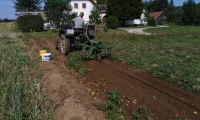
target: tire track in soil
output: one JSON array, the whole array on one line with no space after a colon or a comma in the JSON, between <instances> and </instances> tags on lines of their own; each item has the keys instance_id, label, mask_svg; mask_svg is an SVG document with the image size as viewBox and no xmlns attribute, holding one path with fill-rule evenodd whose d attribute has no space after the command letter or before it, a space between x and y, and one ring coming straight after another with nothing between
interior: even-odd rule
<instances>
[{"instance_id":1,"label":"tire track in soil","mask_svg":"<svg viewBox=\"0 0 200 120\"><path fill-rule=\"evenodd\" d=\"M167 86L162 85L164 83L160 83L160 79L158 82L156 79L156 83L154 82L155 80L147 82L143 81L143 79L148 79L146 78L141 79L136 76L133 75L129 73L124 72L116 68L115 68L108 63L109 62L104 62L104 64L105 64L109 67L118 71L126 75L131 77L135 80L153 88L154 89L176 100L179 100L177 101L184 103L182 104L186 104L191 107L197 110L200 110L200 107L198 107L194 105L196 102L196 104L200 103L197 101L193 101L194 99L193 98L197 96L191 94L187 96L186 96L183 94L189 94L186 92L180 91L180 90L175 88L174 90L178 91L176 92L181 92L178 95L180 96L178 97L179 96L175 96L171 91L169 94L169 90L172 88ZM178 98L181 97L183 98L183 95L185 97L188 97L188 98L189 100L183 99ZM160 86L158 87L157 85L155 86L154 84L159 84ZM192 102L189 102L190 101L192 100L193 102L193 104L190 103ZM192 97L189 97L188 96L189 96L192 95ZM161 87L162 86L162 89L160 89ZM136 73L139 74L141 73Z\"/></svg>"},{"instance_id":2,"label":"tire track in soil","mask_svg":"<svg viewBox=\"0 0 200 120\"><path fill-rule=\"evenodd\" d=\"M123 98L122 106L128 116L131 110L135 110L142 106L144 106L150 111L152 118L160 120L173 120L179 116L184 119L191 120L200 120L200 97L191 93L185 91L174 87L162 81L151 76L146 75L141 72L143 70L130 68L123 65L119 63L113 62L112 63L106 60L102 60L102 63L98 63L97 61L92 60L90 61L85 61L84 63L88 68L92 68L93 72L89 73L83 77L77 77L78 81L79 81L89 89L95 92L96 94L95 98L101 100L105 99L105 95L108 91L119 90L122 92L122 100ZM65 62L62 60L66 60L67 56L63 56L59 49L57 52L58 56L54 58L57 62ZM48 44L45 46L51 46L50 50L54 52L56 51L54 45L53 41L45 40L52 44ZM101 83L97 86L93 84L95 80L99 80L101 79L105 79L105 81ZM136 99L138 103L134 104L130 101L127 101L131 99ZM194 114L195 111L198 114Z\"/></svg>"},{"instance_id":3,"label":"tire track in soil","mask_svg":"<svg viewBox=\"0 0 200 120\"><path fill-rule=\"evenodd\" d=\"M132 109L136 109L139 107L144 105L148 109L149 109L151 114L154 119L165 120L174 119L179 116L182 118L192 120L196 120L200 119L199 112L200 114L200 105L199 103L200 97L196 95L187 92L174 87L160 80L147 75L143 74L141 70L129 68L115 62L111 63L105 60L102 61L104 62L100 63L94 61L85 63L88 68L93 68L93 72L85 76L85 79L82 81L88 81L84 83L88 83L103 77L107 80L106 85L103 89L100 87L95 88L95 85L92 89L101 89L98 91L105 91L103 90L109 91L118 90L122 91L124 97L123 102L123 107L126 111L128 115ZM127 102L128 98L136 99L138 101L136 105L129 102ZM196 116L194 113L195 111L199 113ZM99 72L102 75L98 75Z\"/></svg>"}]
</instances>

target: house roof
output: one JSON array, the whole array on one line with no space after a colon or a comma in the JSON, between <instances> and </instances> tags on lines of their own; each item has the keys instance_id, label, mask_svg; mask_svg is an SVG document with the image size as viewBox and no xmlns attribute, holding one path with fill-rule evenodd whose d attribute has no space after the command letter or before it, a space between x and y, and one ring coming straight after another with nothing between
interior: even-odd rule
<instances>
[{"instance_id":1,"label":"house roof","mask_svg":"<svg viewBox=\"0 0 200 120\"><path fill-rule=\"evenodd\" d=\"M98 5L99 9L100 9L100 13L106 13L107 11L107 5Z\"/></svg>"},{"instance_id":2,"label":"house roof","mask_svg":"<svg viewBox=\"0 0 200 120\"><path fill-rule=\"evenodd\" d=\"M94 1L95 0L89 0L92 4L97 5ZM68 3L72 0L67 0L66 3Z\"/></svg>"},{"instance_id":3,"label":"house roof","mask_svg":"<svg viewBox=\"0 0 200 120\"><path fill-rule=\"evenodd\" d=\"M163 11L160 11L156 12L151 12L149 15L153 17L154 17L155 20L161 15Z\"/></svg>"}]
</instances>

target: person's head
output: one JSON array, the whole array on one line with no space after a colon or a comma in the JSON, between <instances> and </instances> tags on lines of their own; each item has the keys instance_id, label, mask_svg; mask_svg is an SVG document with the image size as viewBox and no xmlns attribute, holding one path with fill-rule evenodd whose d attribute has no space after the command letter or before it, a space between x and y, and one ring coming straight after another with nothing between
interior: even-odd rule
<instances>
[{"instance_id":1,"label":"person's head","mask_svg":"<svg viewBox=\"0 0 200 120\"><path fill-rule=\"evenodd\" d=\"M82 18L84 15L84 13L82 12L78 15Z\"/></svg>"}]
</instances>

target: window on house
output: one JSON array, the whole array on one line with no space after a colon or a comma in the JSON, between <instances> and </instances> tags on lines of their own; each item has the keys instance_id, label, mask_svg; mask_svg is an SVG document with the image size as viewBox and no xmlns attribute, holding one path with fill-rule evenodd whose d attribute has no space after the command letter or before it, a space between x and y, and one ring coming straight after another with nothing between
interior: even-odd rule
<instances>
[{"instance_id":1,"label":"window on house","mask_svg":"<svg viewBox=\"0 0 200 120\"><path fill-rule=\"evenodd\" d=\"M82 8L86 8L86 3L82 3Z\"/></svg>"},{"instance_id":2,"label":"window on house","mask_svg":"<svg viewBox=\"0 0 200 120\"><path fill-rule=\"evenodd\" d=\"M77 9L78 9L78 3L74 3L74 8Z\"/></svg>"}]
</instances>

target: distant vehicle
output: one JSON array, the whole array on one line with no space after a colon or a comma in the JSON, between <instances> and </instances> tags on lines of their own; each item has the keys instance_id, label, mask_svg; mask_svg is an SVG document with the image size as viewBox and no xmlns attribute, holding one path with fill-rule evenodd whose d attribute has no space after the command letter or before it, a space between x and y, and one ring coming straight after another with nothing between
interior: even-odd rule
<instances>
[{"instance_id":1,"label":"distant vehicle","mask_svg":"<svg viewBox=\"0 0 200 120\"><path fill-rule=\"evenodd\" d=\"M44 28L48 29L49 28L51 27L50 24L51 23L44 23Z\"/></svg>"}]
</instances>

